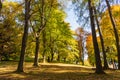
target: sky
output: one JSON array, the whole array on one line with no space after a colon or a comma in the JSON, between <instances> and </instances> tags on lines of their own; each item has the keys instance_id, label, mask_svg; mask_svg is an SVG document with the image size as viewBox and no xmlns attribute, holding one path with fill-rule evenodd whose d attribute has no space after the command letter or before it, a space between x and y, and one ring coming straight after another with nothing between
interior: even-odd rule
<instances>
[{"instance_id":1,"label":"sky","mask_svg":"<svg viewBox=\"0 0 120 80\"><path fill-rule=\"evenodd\" d=\"M79 27L81 26L76 22L77 20L77 18L75 14L74 13L73 7L72 9L71 7L72 3L70 1L66 9L65 8L66 15L67 13L67 16L65 20L67 22L69 22L72 30L75 30Z\"/></svg>"},{"instance_id":2,"label":"sky","mask_svg":"<svg viewBox=\"0 0 120 80\"><path fill-rule=\"evenodd\" d=\"M66 12L67 16L65 20L66 22L70 23L71 29L74 30L79 27L79 24L75 21L77 21L77 18L75 14L74 13L73 7L72 6L72 2L68 0L66 1L63 0L63 2L64 3L62 3L64 7L64 11ZM62 0L61 0L61 1L62 1Z\"/></svg>"}]
</instances>

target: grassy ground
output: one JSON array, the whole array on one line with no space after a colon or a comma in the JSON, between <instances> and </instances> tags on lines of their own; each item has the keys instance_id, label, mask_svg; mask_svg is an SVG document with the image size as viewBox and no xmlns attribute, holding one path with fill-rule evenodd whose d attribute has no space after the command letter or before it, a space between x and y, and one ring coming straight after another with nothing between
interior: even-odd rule
<instances>
[{"instance_id":1,"label":"grassy ground","mask_svg":"<svg viewBox=\"0 0 120 80\"><path fill-rule=\"evenodd\" d=\"M120 80L120 71L112 70L104 71L108 74L101 75L93 74L94 72L95 71L91 69L93 68L87 67L76 65L65 64L57 63L53 63L47 64L49 63L44 64L40 64L40 66L35 68L35 67L32 66L32 63L25 63L25 73L21 73L21 74L14 73L14 71L15 71L17 67L17 63L15 62L4 62L0 63L0 80Z\"/></svg>"}]
</instances>

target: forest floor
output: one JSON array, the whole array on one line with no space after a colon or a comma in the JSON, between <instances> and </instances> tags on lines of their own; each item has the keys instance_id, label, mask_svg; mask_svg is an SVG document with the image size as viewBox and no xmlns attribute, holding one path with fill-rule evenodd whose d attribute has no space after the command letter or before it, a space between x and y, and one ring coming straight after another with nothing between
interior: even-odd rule
<instances>
[{"instance_id":1,"label":"forest floor","mask_svg":"<svg viewBox=\"0 0 120 80\"><path fill-rule=\"evenodd\" d=\"M97 75L99 74L94 74L94 70L90 67L88 67L77 65L66 64L58 63L50 63L42 64L41 62L39 67L34 67L33 68L32 63L28 63L28 62L24 64L24 71L25 71L24 73L20 73L20 74L13 72L16 70L17 66L17 62L1 62L0 65L0 80L120 80L120 71L118 70L110 70L104 71L107 73L105 74L100 75L102 74Z\"/></svg>"}]
</instances>

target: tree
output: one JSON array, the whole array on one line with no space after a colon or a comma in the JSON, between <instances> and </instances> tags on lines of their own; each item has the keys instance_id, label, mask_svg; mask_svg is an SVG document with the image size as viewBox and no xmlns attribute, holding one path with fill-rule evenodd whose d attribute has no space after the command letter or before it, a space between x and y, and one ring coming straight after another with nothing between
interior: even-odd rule
<instances>
[{"instance_id":1,"label":"tree","mask_svg":"<svg viewBox=\"0 0 120 80\"><path fill-rule=\"evenodd\" d=\"M99 23L97 13L95 6L93 6L94 10L95 18L98 30L100 38L102 49L103 57L104 63L104 67L102 68L107 69L109 68L108 65L106 57L106 53L105 49L104 42L102 34Z\"/></svg>"},{"instance_id":2,"label":"tree","mask_svg":"<svg viewBox=\"0 0 120 80\"><path fill-rule=\"evenodd\" d=\"M82 28L77 28L76 32L78 44L78 47L80 60L82 63L82 65L84 65L84 61L85 49L85 43L84 45L85 41L87 32Z\"/></svg>"},{"instance_id":3,"label":"tree","mask_svg":"<svg viewBox=\"0 0 120 80\"><path fill-rule=\"evenodd\" d=\"M0 0L0 12L2 8L2 1Z\"/></svg>"},{"instance_id":4,"label":"tree","mask_svg":"<svg viewBox=\"0 0 120 80\"><path fill-rule=\"evenodd\" d=\"M15 2L11 2L5 1L3 5L4 7L2 8L0 16L1 16L0 19L1 17L0 26L1 24L0 29L0 53L2 60L9 60L10 58L13 59L13 56L11 55L16 55L15 53L19 52L19 49L18 48L20 47L16 46L20 44L21 37L18 35L20 35L22 31L21 32L21 27L19 27L18 22L15 20L19 17L18 16L22 11L22 7L18 7L19 3ZM11 11L15 11L14 13ZM16 9L17 7L17 11ZM19 40L18 38L19 36Z\"/></svg>"},{"instance_id":5,"label":"tree","mask_svg":"<svg viewBox=\"0 0 120 80\"><path fill-rule=\"evenodd\" d=\"M93 2L90 0L88 0L89 10L89 12L91 24L92 35L94 48L95 55L95 59L96 63L95 61L96 65L96 72L94 73L100 74L104 74L104 71L103 71L100 57L100 53L97 41L96 33L95 28L94 17L93 8L93 4L92 6Z\"/></svg>"},{"instance_id":6,"label":"tree","mask_svg":"<svg viewBox=\"0 0 120 80\"><path fill-rule=\"evenodd\" d=\"M35 39L36 44L35 53L34 63L33 66L38 66L38 58L40 43L40 37L41 33L45 28L47 23L48 23L50 16L51 18L52 9L55 7L56 8L57 1L55 0L49 0L51 1L47 0L43 0L39 1L39 0L37 2L37 0L33 3L37 3L39 4L34 4L32 8L32 13L33 11L34 15L32 15L31 20L30 18L31 22L31 23L33 31L33 32Z\"/></svg>"},{"instance_id":7,"label":"tree","mask_svg":"<svg viewBox=\"0 0 120 80\"><path fill-rule=\"evenodd\" d=\"M101 30L104 38L105 47L106 47L107 59L110 63L111 60L115 60L117 63L117 56L118 58L117 54L116 41L113 27L111 23L111 21L109 15L108 9L106 9L104 13L103 12L102 17L100 23ZM120 21L119 18L120 16L119 15L120 11L119 10L120 6L118 5L115 5L111 6L111 9L113 13L112 12L112 16L113 16L116 23L116 28L118 32L118 35L120 35L119 29L120 30L119 24L120 26L119 21Z\"/></svg>"},{"instance_id":8,"label":"tree","mask_svg":"<svg viewBox=\"0 0 120 80\"><path fill-rule=\"evenodd\" d=\"M73 45L72 42L73 41L75 40L72 38L72 34L68 23L64 22L65 14L64 12L58 9L56 9L53 11L53 15L52 13L50 20L49 18L49 22L46 26L45 30L44 30L46 34L46 39L45 41L47 42L42 43L44 46L44 43L48 44L45 46L46 52L46 58L48 58L48 62L52 62L53 61L58 60L58 62L61 62L64 57L64 59L65 63L68 58L69 54L70 54L71 56L72 52L70 52L69 48L67 48ZM70 48L73 49L72 47ZM57 56L59 57L56 57Z\"/></svg>"},{"instance_id":9,"label":"tree","mask_svg":"<svg viewBox=\"0 0 120 80\"><path fill-rule=\"evenodd\" d=\"M118 32L116 28L116 24L112 15L112 13L110 5L108 0L105 0L108 8L109 14L110 19L113 27L115 36L116 44L117 51L118 55L118 69L120 69L120 48L119 39Z\"/></svg>"},{"instance_id":10,"label":"tree","mask_svg":"<svg viewBox=\"0 0 120 80\"><path fill-rule=\"evenodd\" d=\"M77 22L78 22L80 26L85 27L87 27L87 29L89 29L88 26L89 22L89 14L85 14L88 13L88 9L87 5L88 7L87 0L72 0L73 4L72 7L73 5L74 13L76 14L77 18Z\"/></svg>"},{"instance_id":11,"label":"tree","mask_svg":"<svg viewBox=\"0 0 120 80\"><path fill-rule=\"evenodd\" d=\"M25 20L24 31L22 39L22 43L21 50L20 58L17 69L17 72L24 72L23 69L24 58L26 46L28 34L28 27L29 27L28 23L30 15L29 16L30 8L30 4L31 0L25 0Z\"/></svg>"}]
</instances>

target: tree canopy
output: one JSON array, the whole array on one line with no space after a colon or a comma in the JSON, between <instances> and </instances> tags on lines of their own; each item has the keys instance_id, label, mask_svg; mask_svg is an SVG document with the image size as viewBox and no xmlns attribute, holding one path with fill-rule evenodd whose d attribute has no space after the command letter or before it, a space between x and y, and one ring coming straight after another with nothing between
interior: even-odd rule
<instances>
[{"instance_id":1,"label":"tree canopy","mask_svg":"<svg viewBox=\"0 0 120 80\"><path fill-rule=\"evenodd\" d=\"M119 1L109 0L70 0L64 1L66 0L30 0L18 1L0 0L0 62L5 61L10 61L10 60L19 62L18 63L17 73L18 72L24 72L24 62L28 61L32 62L34 67L40 67L39 63L67 63L81 65L85 65L95 67L95 73L100 74L104 74L104 69L110 69L112 64L113 66L112 68L116 69L120 69L120 44L119 40L120 36L120 3ZM76 22L80 25L75 31L71 29L71 23L70 23L65 20L69 15L66 13L68 9L66 9L69 4L71 4L71 6L77 18Z\"/></svg>"}]
</instances>

